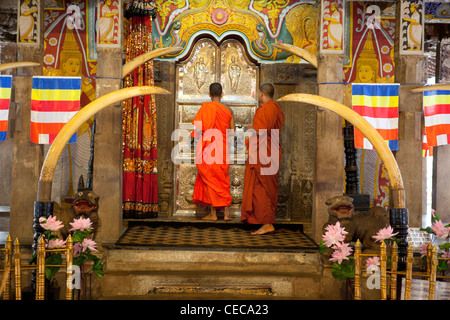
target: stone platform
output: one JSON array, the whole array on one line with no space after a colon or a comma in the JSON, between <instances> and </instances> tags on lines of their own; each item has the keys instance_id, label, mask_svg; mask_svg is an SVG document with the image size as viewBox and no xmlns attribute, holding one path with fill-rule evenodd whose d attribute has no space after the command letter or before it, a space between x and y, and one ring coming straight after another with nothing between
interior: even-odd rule
<instances>
[{"instance_id":1,"label":"stone platform","mask_svg":"<svg viewBox=\"0 0 450 320\"><path fill-rule=\"evenodd\" d=\"M328 280L334 283L332 278L325 276L316 244L299 229L299 225L276 225L276 233L260 236L251 236L249 229L240 224L214 222L210 224L129 223L128 230L121 236L116 245L105 248L105 276L100 281L100 287L97 292L101 299L278 299L321 299L328 296L327 284Z\"/></svg>"},{"instance_id":2,"label":"stone platform","mask_svg":"<svg viewBox=\"0 0 450 320\"><path fill-rule=\"evenodd\" d=\"M322 271L320 266L319 253L236 251L178 249L156 250L121 249L108 250L106 258L107 262L105 277L101 280L102 294L104 298L115 296L139 296L148 295L148 298L162 294L190 294L244 295L252 298L267 297L278 297L319 298L319 290Z\"/></svg>"}]
</instances>

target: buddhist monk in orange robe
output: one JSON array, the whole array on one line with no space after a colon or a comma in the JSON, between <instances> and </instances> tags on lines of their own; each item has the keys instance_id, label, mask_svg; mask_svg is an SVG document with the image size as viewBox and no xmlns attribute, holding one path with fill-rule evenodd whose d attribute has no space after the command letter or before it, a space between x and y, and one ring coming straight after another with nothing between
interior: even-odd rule
<instances>
[{"instance_id":1,"label":"buddhist monk in orange robe","mask_svg":"<svg viewBox=\"0 0 450 320\"><path fill-rule=\"evenodd\" d=\"M216 208L225 208L224 213L224 220L230 220L229 209L232 200L230 191L229 162L229 155L227 145L227 134L232 137L235 126L232 109L220 103L222 96L222 86L218 83L214 83L210 85L210 92L211 102L207 102L203 103L193 121L195 129L191 134L194 137L201 137L198 142L196 150L196 164L198 172L194 187L193 202L201 205L210 206L211 210L209 214L202 219L206 220L217 220Z\"/></svg>"},{"instance_id":2,"label":"buddhist monk in orange robe","mask_svg":"<svg viewBox=\"0 0 450 320\"><path fill-rule=\"evenodd\" d=\"M275 221L275 213L277 205L278 195L278 171L281 158L281 147L279 143L279 135L284 122L284 115L280 106L273 100L274 88L272 84L264 84L260 87L259 94L259 101L262 105L256 110L252 124L248 126L248 132L252 132L252 136L246 139L246 143L249 155L246 163L244 183L243 199L241 209L241 221L245 223L263 225L257 230L252 232L253 235L259 235L273 232L275 229L273 225Z\"/></svg>"}]
</instances>

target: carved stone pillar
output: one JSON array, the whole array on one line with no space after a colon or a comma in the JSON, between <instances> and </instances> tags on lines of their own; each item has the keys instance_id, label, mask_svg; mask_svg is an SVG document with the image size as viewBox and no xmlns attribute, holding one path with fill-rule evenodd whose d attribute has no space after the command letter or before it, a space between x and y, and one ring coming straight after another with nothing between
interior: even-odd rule
<instances>
[{"instance_id":1,"label":"carved stone pillar","mask_svg":"<svg viewBox=\"0 0 450 320\"><path fill-rule=\"evenodd\" d=\"M13 142L15 127L15 110L16 110L15 106L14 89L11 93L10 108L8 126L8 131L6 139L0 143L0 177L1 175L0 184L0 205L4 205L9 206L10 204L12 192L11 188L12 178L13 152ZM2 42L0 50L0 64L16 62L17 50L16 42ZM2 71L2 75L16 75L16 69Z\"/></svg>"},{"instance_id":2,"label":"carved stone pillar","mask_svg":"<svg viewBox=\"0 0 450 320\"><path fill-rule=\"evenodd\" d=\"M342 118L332 112L317 107L318 112L316 126L316 157L315 180L315 189L313 203L313 211L312 226L313 236L316 241L320 241L323 225L328 219L327 207L324 203L327 199L344 193L344 182L343 178L344 162L344 150L342 130ZM319 29L320 37L317 81L318 82L318 95L332 99L340 103L344 103L343 66L342 60L343 54L343 34L344 2L337 1L321 1L321 23ZM329 21L323 17L327 13L335 17L337 22L336 29L329 28ZM341 35L340 41L333 41L330 32L334 32ZM340 33L338 27L342 28Z\"/></svg>"},{"instance_id":3,"label":"carved stone pillar","mask_svg":"<svg viewBox=\"0 0 450 320\"><path fill-rule=\"evenodd\" d=\"M417 87L416 83L421 83L423 76L423 41L424 1L399 1L396 10L396 23L397 33L395 47L395 81L401 84L399 94L399 148L395 155L402 176L405 192L406 209L391 208L391 224L401 241L399 248L400 255L406 255L406 240L408 225L412 227L421 227L423 182L424 174L422 167L423 158L422 153L422 95L409 92L412 88Z\"/></svg>"},{"instance_id":4,"label":"carved stone pillar","mask_svg":"<svg viewBox=\"0 0 450 320\"><path fill-rule=\"evenodd\" d=\"M434 148L433 153L433 199L432 208L436 210L438 215L442 220L444 224L450 221L450 212L448 209L450 206L450 195L448 192L448 182L450 178L450 170L448 169L450 166L450 145L444 145ZM438 68L441 70L440 66L445 63L448 64L448 57L443 53L444 48L449 46L444 44L444 43L448 41L448 32L439 32L439 41L445 40L439 43L436 57ZM450 76L446 76L441 72L436 72L436 82L449 83L450 79ZM442 23L441 30L448 27Z\"/></svg>"},{"instance_id":5,"label":"carved stone pillar","mask_svg":"<svg viewBox=\"0 0 450 320\"><path fill-rule=\"evenodd\" d=\"M37 189L40 172L43 162L43 150L42 145L35 144L30 142L31 93L33 75L42 75L42 65L35 67L21 68L17 69L17 77L14 78L15 92L14 117L13 150L12 181L10 225L10 233L13 239L18 238L22 244L31 244L33 239L33 219L34 205L37 195ZM36 13L30 14L34 21L33 32L28 37L20 38L23 33L20 29L20 24L18 24L17 55L17 61L29 61L42 63L43 47L42 31L43 29L43 1L38 1L34 3L37 9ZM19 6L18 14L19 18L21 14L21 9Z\"/></svg>"},{"instance_id":6,"label":"carved stone pillar","mask_svg":"<svg viewBox=\"0 0 450 320\"><path fill-rule=\"evenodd\" d=\"M99 207L98 212L100 223L97 236L101 244L115 243L119 237L122 230L122 128L122 114L120 105L114 105L104 109L96 115L96 129L94 141L93 191L99 196ZM97 68L96 97L99 97L122 88L122 39L122 33L118 31L117 36L110 38L104 35L97 37L97 45L98 55ZM119 10L118 30L122 24L122 10ZM99 1L98 6L102 6L104 1ZM120 9L123 1L119 1Z\"/></svg>"},{"instance_id":7,"label":"carved stone pillar","mask_svg":"<svg viewBox=\"0 0 450 320\"><path fill-rule=\"evenodd\" d=\"M105 108L96 115L96 129L94 141L93 191L99 196L99 206L98 213L100 222L100 226L98 232L98 238L103 244L108 243L114 243L120 236L122 224L122 139L121 131L122 119L121 105L116 105ZM97 74L99 78L96 82L96 96L99 97L122 88L122 80L106 79L108 78L121 78L121 72L122 56L122 50L102 49L98 48L98 69Z\"/></svg>"},{"instance_id":8,"label":"carved stone pillar","mask_svg":"<svg viewBox=\"0 0 450 320\"><path fill-rule=\"evenodd\" d=\"M174 182L173 178L174 166L171 156L172 146L171 136L174 129L175 95L176 86L175 63L170 61L158 60L154 60L154 69L155 85L164 88L173 94L169 95L155 95L157 125L158 139L157 143L158 157L158 162L157 166L158 174L158 199L159 205L158 210L158 214L162 216L171 216L173 213L173 188Z\"/></svg>"}]
</instances>

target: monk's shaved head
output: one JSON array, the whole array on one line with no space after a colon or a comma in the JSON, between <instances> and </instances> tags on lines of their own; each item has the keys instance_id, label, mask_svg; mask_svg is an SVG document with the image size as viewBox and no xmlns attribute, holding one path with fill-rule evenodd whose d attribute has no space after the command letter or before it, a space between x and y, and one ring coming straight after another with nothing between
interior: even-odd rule
<instances>
[{"instance_id":1,"label":"monk's shaved head","mask_svg":"<svg viewBox=\"0 0 450 320\"><path fill-rule=\"evenodd\" d=\"M274 95L274 92L275 90L273 85L269 83L264 83L266 84L262 84L259 89L264 95L272 99Z\"/></svg>"},{"instance_id":2,"label":"monk's shaved head","mask_svg":"<svg viewBox=\"0 0 450 320\"><path fill-rule=\"evenodd\" d=\"M209 89L211 97L221 97L222 93L222 87L220 83L212 83Z\"/></svg>"}]
</instances>

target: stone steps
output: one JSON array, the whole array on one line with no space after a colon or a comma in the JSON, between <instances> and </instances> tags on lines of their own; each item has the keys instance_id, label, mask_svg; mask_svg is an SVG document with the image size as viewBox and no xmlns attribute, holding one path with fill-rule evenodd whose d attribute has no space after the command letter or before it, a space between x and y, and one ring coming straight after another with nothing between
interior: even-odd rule
<instances>
[{"instance_id":1,"label":"stone steps","mask_svg":"<svg viewBox=\"0 0 450 320\"><path fill-rule=\"evenodd\" d=\"M319 253L285 252L256 252L234 251L200 250L157 250L107 249L105 259L105 275L101 280L101 297L108 299L120 298L155 299L164 299L164 297L202 297L218 298L229 297L242 298L285 299L289 298L304 299L318 299L322 296L321 289L321 284L323 273L319 259Z\"/></svg>"}]
</instances>

